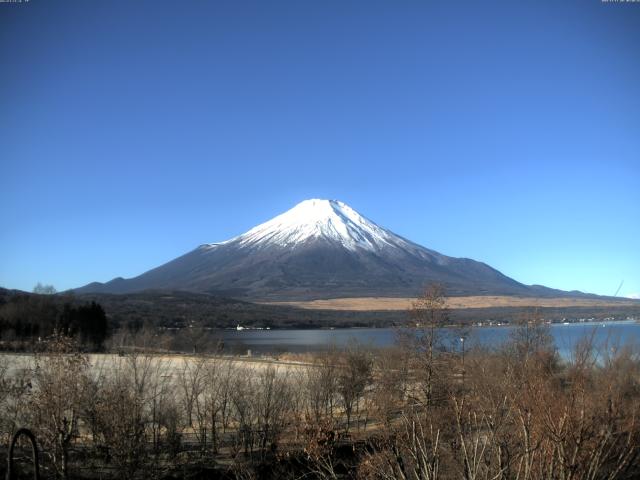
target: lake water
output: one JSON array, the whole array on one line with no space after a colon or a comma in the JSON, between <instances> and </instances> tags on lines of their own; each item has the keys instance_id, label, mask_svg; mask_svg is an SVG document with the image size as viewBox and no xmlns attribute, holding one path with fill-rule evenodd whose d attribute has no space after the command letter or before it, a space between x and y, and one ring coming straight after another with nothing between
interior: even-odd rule
<instances>
[{"instance_id":1,"label":"lake water","mask_svg":"<svg viewBox=\"0 0 640 480\"><path fill-rule=\"evenodd\" d=\"M391 346L397 339L397 330L392 328L360 328L350 329L272 330L227 330L215 332L223 340L226 349L244 353L250 349L252 353L295 352L319 351L332 346L341 347L355 340L362 344L378 347ZM577 342L586 336L592 336L596 345L607 350L624 346L640 346L640 323L633 321L615 321L603 323L591 323L551 324L550 330L560 355L564 358L569 358ZM465 349L480 345L495 348L509 338L511 331L516 327L508 326L485 326L471 328L465 341ZM442 329L443 335L455 344L460 343L460 334L454 329Z\"/></svg>"}]
</instances>

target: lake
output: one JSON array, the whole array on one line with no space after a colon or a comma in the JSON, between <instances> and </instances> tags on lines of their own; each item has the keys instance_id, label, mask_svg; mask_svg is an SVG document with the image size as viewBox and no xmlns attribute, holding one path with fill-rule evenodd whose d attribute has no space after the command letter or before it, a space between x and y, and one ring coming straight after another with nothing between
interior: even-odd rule
<instances>
[{"instance_id":1,"label":"lake","mask_svg":"<svg viewBox=\"0 0 640 480\"><path fill-rule=\"evenodd\" d=\"M397 330L393 328L357 328L352 329L266 330L227 330L217 331L216 335L222 339L226 349L244 353L250 349L252 353L295 352L319 351L332 346L341 347L355 340L362 344L378 347L390 346L395 342ZM589 322L565 324L551 324L550 330L560 355L564 358L570 358L573 348L580 339L592 335L597 346L608 349L626 346L640 346L640 323L632 321L612 321L604 323ZM465 341L465 349L480 345L495 348L508 339L511 332L516 326L473 326L468 332L468 336ZM456 329L442 329L443 336L449 338L449 342L460 343L460 335Z\"/></svg>"}]
</instances>

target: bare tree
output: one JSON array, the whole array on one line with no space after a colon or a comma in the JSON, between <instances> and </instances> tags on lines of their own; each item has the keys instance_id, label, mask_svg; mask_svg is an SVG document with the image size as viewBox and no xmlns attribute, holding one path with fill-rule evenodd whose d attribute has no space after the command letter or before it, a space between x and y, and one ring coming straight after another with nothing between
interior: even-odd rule
<instances>
[{"instance_id":1,"label":"bare tree","mask_svg":"<svg viewBox=\"0 0 640 480\"><path fill-rule=\"evenodd\" d=\"M553 338L550 332L549 324L545 322L540 313L537 309L526 310L518 319L514 327L511 331L509 341L505 347L507 352L517 364L525 368L528 366L530 360L537 361L541 360L547 362L550 367L556 359L556 353Z\"/></svg>"},{"instance_id":2,"label":"bare tree","mask_svg":"<svg viewBox=\"0 0 640 480\"><path fill-rule=\"evenodd\" d=\"M139 470L147 463L147 425L152 423L151 411L155 390L154 386L159 379L158 362L150 355L142 355L134 352L119 359L112 367L109 376L105 378L96 400L96 424L97 442L105 453L105 460L114 464L120 477L127 479L134 478Z\"/></svg>"},{"instance_id":3,"label":"bare tree","mask_svg":"<svg viewBox=\"0 0 640 480\"><path fill-rule=\"evenodd\" d=\"M316 424L321 424L327 419L333 422L335 399L337 392L337 355L334 349L330 351L316 355L313 362L313 365L305 369L303 373L302 386L304 390L304 403L306 411L307 422L312 422Z\"/></svg>"},{"instance_id":4,"label":"bare tree","mask_svg":"<svg viewBox=\"0 0 640 480\"><path fill-rule=\"evenodd\" d=\"M413 301L410 310L410 318L413 322L412 330L414 334L411 338L417 357L418 364L422 373L423 394L426 405L431 405L433 398L433 391L436 372L435 355L435 350L437 343L438 328L445 326L449 317L444 288L441 284L431 283L425 287L423 292L417 299Z\"/></svg>"},{"instance_id":5,"label":"bare tree","mask_svg":"<svg viewBox=\"0 0 640 480\"><path fill-rule=\"evenodd\" d=\"M11 363L8 358L0 357L0 442L7 443L16 430L27 423L29 414L27 400L32 390L32 373L30 368L23 368L19 364Z\"/></svg>"},{"instance_id":6,"label":"bare tree","mask_svg":"<svg viewBox=\"0 0 640 480\"><path fill-rule=\"evenodd\" d=\"M359 473L362 478L386 480L438 480L441 476L441 461L442 451L440 431L423 415L410 408L401 418L397 427L384 438L379 441L371 452L367 453L359 466Z\"/></svg>"},{"instance_id":7,"label":"bare tree","mask_svg":"<svg viewBox=\"0 0 640 480\"><path fill-rule=\"evenodd\" d=\"M182 370L178 378L178 385L181 390L181 400L183 404L183 409L186 415L187 427L194 428L194 423L193 419L194 413L194 409L201 409L200 397L204 389L205 373L205 359L201 357L199 358L185 358Z\"/></svg>"},{"instance_id":8,"label":"bare tree","mask_svg":"<svg viewBox=\"0 0 640 480\"><path fill-rule=\"evenodd\" d=\"M261 454L264 458L268 448L275 452L280 437L291 421L293 393L289 380L289 374L287 369L281 370L271 365L259 372L256 388L256 407L257 427Z\"/></svg>"},{"instance_id":9,"label":"bare tree","mask_svg":"<svg viewBox=\"0 0 640 480\"><path fill-rule=\"evenodd\" d=\"M200 353L200 351L206 345L212 342L208 334L209 333L200 323L190 322L186 327L180 330L180 334L184 337L193 354Z\"/></svg>"},{"instance_id":10,"label":"bare tree","mask_svg":"<svg viewBox=\"0 0 640 480\"><path fill-rule=\"evenodd\" d=\"M340 396L346 419L346 430L348 433L350 426L352 417L354 410L358 410L360 400L372 379L372 360L369 353L356 344L351 344L343 355L340 367L337 373L337 390Z\"/></svg>"},{"instance_id":11,"label":"bare tree","mask_svg":"<svg viewBox=\"0 0 640 480\"><path fill-rule=\"evenodd\" d=\"M198 414L198 422L201 428L210 430L212 453L218 453L219 437L219 432L221 426L225 430L225 416L228 410L230 381L232 374L232 365L230 361L220 358L216 358L206 363L204 375L202 396L197 410Z\"/></svg>"},{"instance_id":12,"label":"bare tree","mask_svg":"<svg viewBox=\"0 0 640 480\"><path fill-rule=\"evenodd\" d=\"M389 429L398 412L404 405L408 383L408 358L401 349L394 348L382 350L376 357L375 361L373 389L372 401L376 416L382 423L385 429Z\"/></svg>"},{"instance_id":13,"label":"bare tree","mask_svg":"<svg viewBox=\"0 0 640 480\"><path fill-rule=\"evenodd\" d=\"M46 353L35 356L34 391L30 401L30 408L34 430L38 438L44 445L53 462L57 475L62 478L68 478L68 459L71 443L77 435L83 394L88 383L88 357L79 353L72 340L63 336L55 335L47 343Z\"/></svg>"},{"instance_id":14,"label":"bare tree","mask_svg":"<svg viewBox=\"0 0 640 480\"><path fill-rule=\"evenodd\" d=\"M57 293L57 291L53 285L46 285L39 282L34 286L33 291L33 293L45 295L52 295L56 293Z\"/></svg>"},{"instance_id":15,"label":"bare tree","mask_svg":"<svg viewBox=\"0 0 640 480\"><path fill-rule=\"evenodd\" d=\"M256 416L254 397L255 399L254 370L245 367L236 369L230 392L230 399L233 410L234 421L236 428L236 435L233 450L236 454L243 450L246 458L252 453L255 440L255 414Z\"/></svg>"}]
</instances>

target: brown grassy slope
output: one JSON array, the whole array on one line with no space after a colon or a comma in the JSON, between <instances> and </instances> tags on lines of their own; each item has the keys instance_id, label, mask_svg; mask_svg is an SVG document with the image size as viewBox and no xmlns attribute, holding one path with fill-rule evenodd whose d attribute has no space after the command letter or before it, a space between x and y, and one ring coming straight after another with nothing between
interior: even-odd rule
<instances>
[{"instance_id":1,"label":"brown grassy slope","mask_svg":"<svg viewBox=\"0 0 640 480\"><path fill-rule=\"evenodd\" d=\"M602 307L639 306L640 302L628 299L613 299L609 298L603 299L581 298L541 298L506 296L467 296L463 297L448 297L447 306L453 309L512 307ZM414 299L410 298L362 297L358 298L340 298L321 300L285 302L269 302L273 304L297 307L306 309L321 310L379 311L394 311L407 310Z\"/></svg>"}]
</instances>

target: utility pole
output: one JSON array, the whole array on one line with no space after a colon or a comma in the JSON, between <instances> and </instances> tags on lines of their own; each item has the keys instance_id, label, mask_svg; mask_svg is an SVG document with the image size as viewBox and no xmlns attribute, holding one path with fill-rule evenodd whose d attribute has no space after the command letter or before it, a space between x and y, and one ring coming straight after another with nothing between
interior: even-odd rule
<instances>
[{"instance_id":1,"label":"utility pole","mask_svg":"<svg viewBox=\"0 0 640 480\"><path fill-rule=\"evenodd\" d=\"M462 354L462 384L464 390L465 378L465 348L464 343L465 339L464 337L460 337L461 346Z\"/></svg>"}]
</instances>

